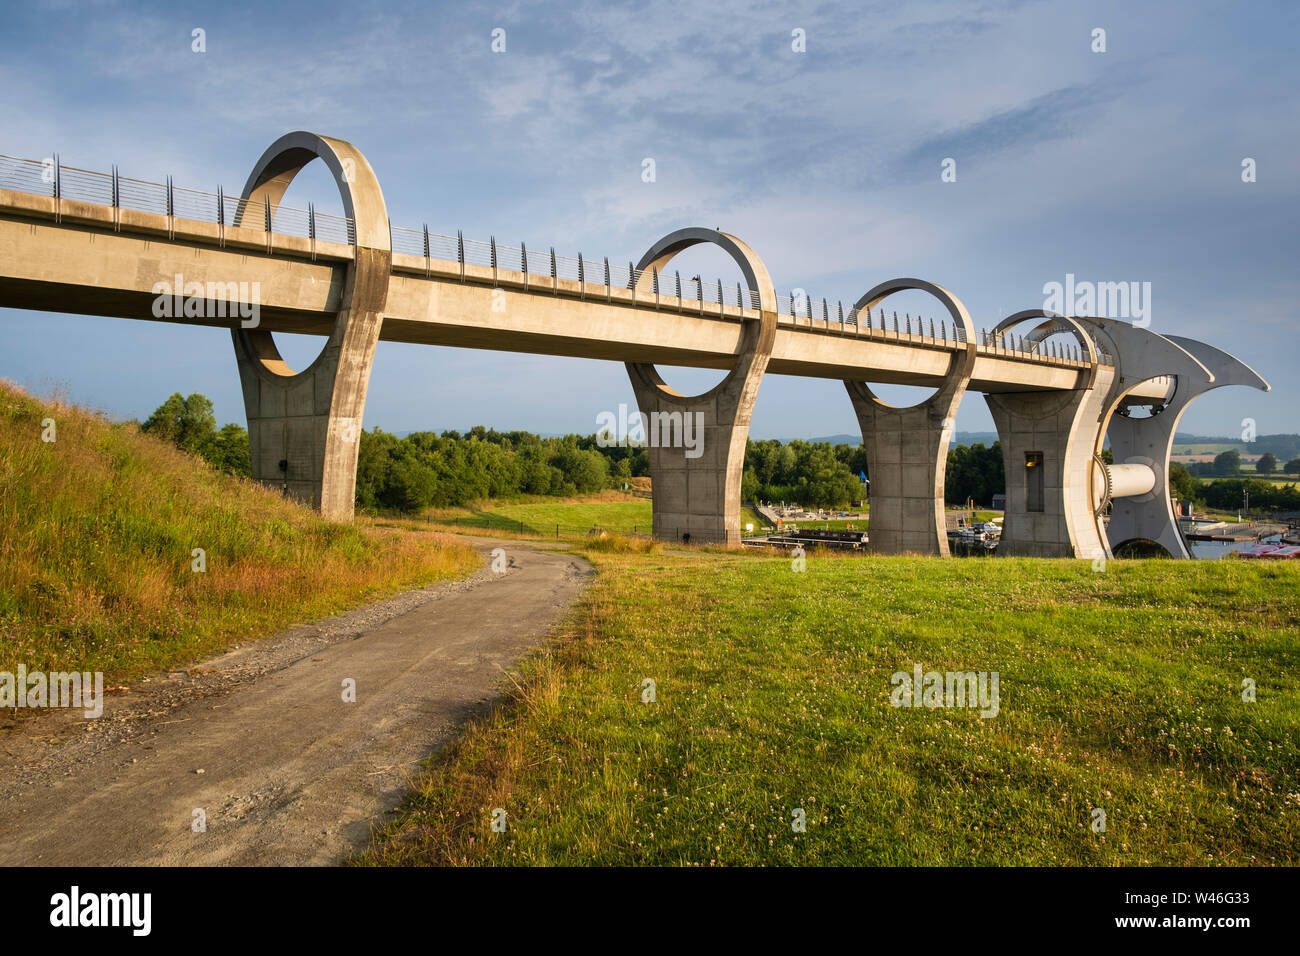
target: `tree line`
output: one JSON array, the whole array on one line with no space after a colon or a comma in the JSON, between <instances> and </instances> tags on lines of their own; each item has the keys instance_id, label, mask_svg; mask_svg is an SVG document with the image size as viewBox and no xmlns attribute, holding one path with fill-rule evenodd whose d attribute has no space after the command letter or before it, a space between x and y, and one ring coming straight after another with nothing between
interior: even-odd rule
<instances>
[{"instance_id":1,"label":"tree line","mask_svg":"<svg viewBox=\"0 0 1300 956\"><path fill-rule=\"evenodd\" d=\"M531 495L569 497L623 486L633 478L650 474L647 448L609 443L592 436L543 437L524 431L500 432L479 425L462 434L454 430L414 432L400 437L377 428L360 433L356 488L357 506L372 510L416 512L429 507L451 507L485 499ZM746 500L783 501L813 508L842 508L867 497L862 478L870 473L863 447L804 441L748 441L742 479L742 497ZM212 402L203 394L172 395L140 426L145 431L200 456L225 473L251 475L248 433L236 423L216 428ZM980 444L950 450L945 494L951 503L962 503L971 498L986 506L1003 486L1001 450L996 442L990 449Z\"/></svg>"},{"instance_id":2,"label":"tree line","mask_svg":"<svg viewBox=\"0 0 1300 956\"><path fill-rule=\"evenodd\" d=\"M1215 477L1242 476L1244 468L1239 451L1230 449L1216 455L1213 461L1192 463L1187 466L1188 473L1195 477ZM1277 457L1271 452L1266 452L1256 461L1254 469L1257 474L1269 475L1281 472L1287 474L1300 474L1300 456L1289 460L1281 466Z\"/></svg>"},{"instance_id":3,"label":"tree line","mask_svg":"<svg viewBox=\"0 0 1300 956\"><path fill-rule=\"evenodd\" d=\"M375 428L360 434L356 488L357 506L370 510L412 513L431 507L452 507L486 499L531 495L569 497L622 487L634 477L650 475L648 449L600 441L596 435L545 437L522 431L502 432L479 426L468 431L416 432L401 437ZM862 478L871 474L863 446L802 441L749 440L742 475L742 499L793 503L812 508L839 509L868 497ZM140 427L199 456L229 475L251 475L248 433L233 422L217 429L211 401L200 393L187 396L172 394ZM1006 488L1001 443L977 444L952 447L946 456L945 497L947 504L987 506ZM1300 510L1300 492L1257 480L1203 481L1176 462L1170 469L1171 494L1207 507L1229 509L1241 504L1244 491L1249 491L1252 510ZM1286 471L1300 471L1300 460L1287 463Z\"/></svg>"}]
</instances>

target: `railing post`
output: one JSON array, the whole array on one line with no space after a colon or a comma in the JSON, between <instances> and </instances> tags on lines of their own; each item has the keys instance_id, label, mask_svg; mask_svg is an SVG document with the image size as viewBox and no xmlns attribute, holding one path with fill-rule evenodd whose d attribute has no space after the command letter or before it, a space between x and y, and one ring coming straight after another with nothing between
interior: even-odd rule
<instances>
[{"instance_id":1,"label":"railing post","mask_svg":"<svg viewBox=\"0 0 1300 956\"><path fill-rule=\"evenodd\" d=\"M604 269L604 284L606 285L607 295L607 302L612 300L612 292L609 261L607 256L603 257Z\"/></svg>"},{"instance_id":2,"label":"railing post","mask_svg":"<svg viewBox=\"0 0 1300 956\"><path fill-rule=\"evenodd\" d=\"M681 282L679 270L675 270L675 290L679 312L681 312L683 299Z\"/></svg>"},{"instance_id":3,"label":"railing post","mask_svg":"<svg viewBox=\"0 0 1300 956\"><path fill-rule=\"evenodd\" d=\"M463 235L462 231L458 229L457 234L457 258L459 266L461 282L465 282L465 253Z\"/></svg>"},{"instance_id":4,"label":"railing post","mask_svg":"<svg viewBox=\"0 0 1300 956\"><path fill-rule=\"evenodd\" d=\"M490 258L493 275L493 284L495 288L498 284L497 251L494 236L490 236Z\"/></svg>"},{"instance_id":5,"label":"railing post","mask_svg":"<svg viewBox=\"0 0 1300 956\"><path fill-rule=\"evenodd\" d=\"M120 184L118 167L113 164L112 171L112 190L114 227L115 231L120 231ZM224 246L224 229L222 232L222 243Z\"/></svg>"},{"instance_id":6,"label":"railing post","mask_svg":"<svg viewBox=\"0 0 1300 956\"><path fill-rule=\"evenodd\" d=\"M558 274L556 254L553 245L550 248L550 265L553 291L553 295L558 295Z\"/></svg>"},{"instance_id":7,"label":"railing post","mask_svg":"<svg viewBox=\"0 0 1300 956\"><path fill-rule=\"evenodd\" d=\"M660 299L659 276L658 271L656 267L652 267L652 284L655 297L655 307L658 311L660 304Z\"/></svg>"},{"instance_id":8,"label":"railing post","mask_svg":"<svg viewBox=\"0 0 1300 956\"><path fill-rule=\"evenodd\" d=\"M423 239L423 249L426 262L426 278L431 277L431 250L429 232L427 223L422 225Z\"/></svg>"},{"instance_id":9,"label":"railing post","mask_svg":"<svg viewBox=\"0 0 1300 956\"><path fill-rule=\"evenodd\" d=\"M585 300L585 271L584 260L580 251L578 254L578 278L580 290L580 299Z\"/></svg>"},{"instance_id":10,"label":"railing post","mask_svg":"<svg viewBox=\"0 0 1300 956\"><path fill-rule=\"evenodd\" d=\"M529 285L528 274L528 266L526 246L526 242L521 239L521 266L523 274L523 278L525 291L527 291Z\"/></svg>"},{"instance_id":11,"label":"railing post","mask_svg":"<svg viewBox=\"0 0 1300 956\"><path fill-rule=\"evenodd\" d=\"M52 157L54 166L52 188L52 195L55 201L55 218L56 222L61 222L61 202L62 198L61 179L61 163L59 155L56 153Z\"/></svg>"},{"instance_id":12,"label":"railing post","mask_svg":"<svg viewBox=\"0 0 1300 956\"><path fill-rule=\"evenodd\" d=\"M316 260L316 227L314 207L314 202L308 202L308 216L309 238L312 262ZM390 224L390 235L391 233L391 222Z\"/></svg>"}]
</instances>

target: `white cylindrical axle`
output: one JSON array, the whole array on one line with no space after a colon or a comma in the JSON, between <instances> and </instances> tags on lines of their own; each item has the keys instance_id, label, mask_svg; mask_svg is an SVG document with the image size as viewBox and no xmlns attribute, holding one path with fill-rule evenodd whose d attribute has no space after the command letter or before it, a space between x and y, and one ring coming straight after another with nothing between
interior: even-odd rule
<instances>
[{"instance_id":1,"label":"white cylindrical axle","mask_svg":"<svg viewBox=\"0 0 1300 956\"><path fill-rule=\"evenodd\" d=\"M1110 485L1110 496L1113 498L1141 496L1152 491L1156 484L1156 473L1149 465L1134 463L1109 465Z\"/></svg>"}]
</instances>

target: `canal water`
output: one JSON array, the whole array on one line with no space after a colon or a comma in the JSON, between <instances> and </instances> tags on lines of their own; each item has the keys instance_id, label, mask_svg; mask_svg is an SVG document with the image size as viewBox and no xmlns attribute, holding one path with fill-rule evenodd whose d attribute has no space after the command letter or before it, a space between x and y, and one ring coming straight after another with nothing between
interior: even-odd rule
<instances>
[{"instance_id":1,"label":"canal water","mask_svg":"<svg viewBox=\"0 0 1300 956\"><path fill-rule=\"evenodd\" d=\"M1254 540L1247 541L1221 542L1191 541L1187 543L1194 558L1213 560L1220 559L1234 552L1261 543ZM1263 538L1263 543L1280 543L1280 535Z\"/></svg>"}]
</instances>

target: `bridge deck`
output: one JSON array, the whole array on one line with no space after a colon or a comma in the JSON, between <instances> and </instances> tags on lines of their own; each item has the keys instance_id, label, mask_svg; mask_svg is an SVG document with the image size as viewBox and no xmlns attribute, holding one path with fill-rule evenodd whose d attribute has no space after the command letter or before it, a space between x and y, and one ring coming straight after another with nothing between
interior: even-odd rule
<instances>
[{"instance_id":1,"label":"bridge deck","mask_svg":"<svg viewBox=\"0 0 1300 956\"><path fill-rule=\"evenodd\" d=\"M249 297L248 289L257 288L260 326L270 330L327 335L341 291L344 264L354 256L351 244L0 188L0 306L154 320L155 284L176 277L213 289L211 312L162 320L229 328L238 322L224 306ZM727 294L718 286L683 282L683 294L633 290L601 280L585 281L396 251L381 340L722 369L730 368L738 351L742 322L759 316L751 295ZM854 321L838 322L839 309L829 309L831 320L781 313L770 373L915 385L937 385L944 379L954 351L965 348L948 322L900 332ZM971 389L987 392L1077 388L1089 367L1075 358L1008 349L993 340L980 340ZM1156 379L1136 391L1134 398L1165 396L1169 382ZM530 257L528 264L550 264L550 256ZM694 298L710 287L716 294Z\"/></svg>"}]
</instances>

